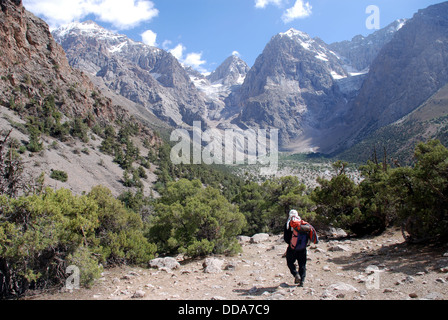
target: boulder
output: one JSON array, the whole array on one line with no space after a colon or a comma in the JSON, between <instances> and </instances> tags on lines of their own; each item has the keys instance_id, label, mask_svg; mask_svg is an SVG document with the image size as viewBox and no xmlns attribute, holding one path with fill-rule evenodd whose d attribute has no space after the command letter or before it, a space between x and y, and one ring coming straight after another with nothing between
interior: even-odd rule
<instances>
[{"instance_id":1,"label":"boulder","mask_svg":"<svg viewBox=\"0 0 448 320\"><path fill-rule=\"evenodd\" d=\"M251 237L245 236L240 236L242 235L238 236L237 237L237 241L238 239L239 243L247 243L251 241Z\"/></svg>"},{"instance_id":2,"label":"boulder","mask_svg":"<svg viewBox=\"0 0 448 320\"><path fill-rule=\"evenodd\" d=\"M205 274L206 273L218 273L222 272L222 267L224 263L224 261L216 258L206 258L203 264Z\"/></svg>"},{"instance_id":3,"label":"boulder","mask_svg":"<svg viewBox=\"0 0 448 320\"><path fill-rule=\"evenodd\" d=\"M252 236L250 242L253 243L260 243L268 240L269 238L269 234L265 233L260 233Z\"/></svg>"},{"instance_id":4,"label":"boulder","mask_svg":"<svg viewBox=\"0 0 448 320\"><path fill-rule=\"evenodd\" d=\"M347 234L343 229L339 228L330 227L327 233L330 236L336 238L340 238L347 237Z\"/></svg>"},{"instance_id":5,"label":"boulder","mask_svg":"<svg viewBox=\"0 0 448 320\"><path fill-rule=\"evenodd\" d=\"M160 269L165 268L171 270L179 268L180 266L179 262L177 262L177 260L171 257L166 257L164 258L156 258L150 261L149 264L151 268L155 268Z\"/></svg>"},{"instance_id":6,"label":"boulder","mask_svg":"<svg viewBox=\"0 0 448 320\"><path fill-rule=\"evenodd\" d=\"M133 294L132 298L143 298L146 294L146 292L142 290L138 290Z\"/></svg>"},{"instance_id":7,"label":"boulder","mask_svg":"<svg viewBox=\"0 0 448 320\"><path fill-rule=\"evenodd\" d=\"M334 291L353 292L358 292L358 289L357 289L353 286L349 284L341 282L339 282L328 286L326 290L330 292Z\"/></svg>"}]
</instances>

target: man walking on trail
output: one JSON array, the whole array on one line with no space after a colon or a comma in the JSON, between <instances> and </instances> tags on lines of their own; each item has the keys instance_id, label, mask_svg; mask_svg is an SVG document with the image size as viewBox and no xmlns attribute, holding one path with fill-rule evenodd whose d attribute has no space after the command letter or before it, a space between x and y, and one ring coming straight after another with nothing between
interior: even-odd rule
<instances>
[{"instance_id":1,"label":"man walking on trail","mask_svg":"<svg viewBox=\"0 0 448 320\"><path fill-rule=\"evenodd\" d=\"M315 229L308 223L301 219L296 210L291 210L289 213L289 218L284 229L284 239L288 246L286 254L287 265L291 273L295 279L295 283L302 287L304 283L306 275L307 247L312 241L315 245L319 241ZM297 260L299 269L297 272L295 263Z\"/></svg>"}]
</instances>

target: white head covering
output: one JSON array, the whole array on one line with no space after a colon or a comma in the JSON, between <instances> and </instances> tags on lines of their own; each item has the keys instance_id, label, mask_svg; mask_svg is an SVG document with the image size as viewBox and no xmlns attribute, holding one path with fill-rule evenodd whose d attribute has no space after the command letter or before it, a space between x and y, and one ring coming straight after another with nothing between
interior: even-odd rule
<instances>
[{"instance_id":1,"label":"white head covering","mask_svg":"<svg viewBox=\"0 0 448 320\"><path fill-rule=\"evenodd\" d=\"M299 217L298 213L297 211L293 209L293 211L292 209L289 213L289 218L292 218L293 216L295 217Z\"/></svg>"},{"instance_id":2,"label":"white head covering","mask_svg":"<svg viewBox=\"0 0 448 320\"><path fill-rule=\"evenodd\" d=\"M293 209L294 210L290 210L289 215L289 217L286 224L286 228L289 228L289 224L291 220L296 220L301 221L301 220L300 216L299 216L297 211Z\"/></svg>"}]
</instances>

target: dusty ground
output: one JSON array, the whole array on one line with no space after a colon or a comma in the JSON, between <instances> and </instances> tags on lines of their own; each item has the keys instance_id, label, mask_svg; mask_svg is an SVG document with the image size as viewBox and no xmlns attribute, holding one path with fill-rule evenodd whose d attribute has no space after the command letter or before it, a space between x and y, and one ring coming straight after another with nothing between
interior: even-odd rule
<instances>
[{"instance_id":1,"label":"dusty ground","mask_svg":"<svg viewBox=\"0 0 448 320\"><path fill-rule=\"evenodd\" d=\"M123 267L105 270L102 278L90 289L67 290L63 289L55 293L40 294L26 299L49 300L236 300L399 300L415 299L448 300L448 247L432 248L406 245L399 230L391 230L378 237L344 240L322 240L319 244L308 249L307 280L304 287L297 287L286 265L286 260L282 256L286 248L281 236L270 236L267 240L260 243L243 242L243 252L235 257L214 257L224 261L222 268L218 273L206 273L203 266L204 260L181 261L179 269L165 270Z\"/></svg>"}]
</instances>

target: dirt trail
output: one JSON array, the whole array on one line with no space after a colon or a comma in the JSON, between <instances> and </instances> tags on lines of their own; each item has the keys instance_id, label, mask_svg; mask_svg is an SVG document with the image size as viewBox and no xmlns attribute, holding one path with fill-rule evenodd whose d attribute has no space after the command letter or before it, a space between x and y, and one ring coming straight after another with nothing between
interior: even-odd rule
<instances>
[{"instance_id":1,"label":"dirt trail","mask_svg":"<svg viewBox=\"0 0 448 320\"><path fill-rule=\"evenodd\" d=\"M97 281L91 289L68 290L64 289L52 294L48 293L37 295L27 299L54 300L122 300L132 299L155 300L323 300L328 299L357 300L394 300L417 299L448 300L448 248L433 248L406 245L399 230L391 230L378 237L342 240L321 240L319 244L308 248L307 279L304 287L297 287L286 265L286 259L282 257L286 247L281 236L271 236L266 240L259 243L243 242L243 253L233 257L216 256L222 263L222 268L216 273L206 273L203 264L206 260L180 261L180 266L175 269L134 268L122 267L105 270L102 278Z\"/></svg>"}]
</instances>

